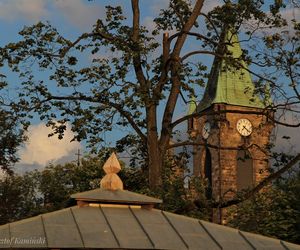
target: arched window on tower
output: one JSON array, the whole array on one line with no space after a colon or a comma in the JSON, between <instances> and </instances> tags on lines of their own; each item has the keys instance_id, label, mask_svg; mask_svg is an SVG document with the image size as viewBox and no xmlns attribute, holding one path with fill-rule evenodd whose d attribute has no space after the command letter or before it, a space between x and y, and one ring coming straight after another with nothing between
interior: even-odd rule
<instances>
[{"instance_id":1,"label":"arched window on tower","mask_svg":"<svg viewBox=\"0 0 300 250\"><path fill-rule=\"evenodd\" d=\"M253 161L249 151L247 150L239 150L237 154L237 191L240 191L244 189L252 188L254 183L253 168Z\"/></svg>"},{"instance_id":2,"label":"arched window on tower","mask_svg":"<svg viewBox=\"0 0 300 250\"><path fill-rule=\"evenodd\" d=\"M211 154L208 148L206 148L205 153L204 171L205 178L207 179L208 183L208 185L206 191L206 196L209 200L212 196L212 169Z\"/></svg>"}]
</instances>

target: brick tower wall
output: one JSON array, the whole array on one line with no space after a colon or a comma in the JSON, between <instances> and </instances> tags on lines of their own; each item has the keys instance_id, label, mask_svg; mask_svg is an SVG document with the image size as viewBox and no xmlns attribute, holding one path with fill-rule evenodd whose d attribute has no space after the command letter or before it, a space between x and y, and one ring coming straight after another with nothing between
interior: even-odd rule
<instances>
[{"instance_id":1,"label":"brick tower wall","mask_svg":"<svg viewBox=\"0 0 300 250\"><path fill-rule=\"evenodd\" d=\"M242 147L247 148L251 156L253 163L253 181L254 185L259 183L263 179L268 176L269 170L267 146L274 125L264 115L258 114L251 114L251 112L262 111L259 109L229 105L215 104L210 110L233 110L233 112L211 115L204 115L194 121L195 123L194 128L198 131L194 137L196 142L205 143L214 146L209 148L211 154L212 166L212 195L215 200L221 200L225 201L234 198L237 191L237 148ZM204 176L205 150L205 146L194 146L194 176ZM253 130L250 136L244 137L239 134L236 128L237 120L245 118L251 121ZM219 223L226 220L226 210L214 211L213 221ZM203 126L206 121L210 122L212 126L210 135L206 141L202 137L202 130Z\"/></svg>"}]
</instances>

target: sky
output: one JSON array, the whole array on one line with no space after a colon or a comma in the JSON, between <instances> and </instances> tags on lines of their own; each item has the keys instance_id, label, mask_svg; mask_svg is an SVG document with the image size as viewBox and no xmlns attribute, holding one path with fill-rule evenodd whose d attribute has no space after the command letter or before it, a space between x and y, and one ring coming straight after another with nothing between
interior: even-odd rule
<instances>
[{"instance_id":1,"label":"sky","mask_svg":"<svg viewBox=\"0 0 300 250\"><path fill-rule=\"evenodd\" d=\"M39 21L48 21L62 33L70 39L75 38L83 32L89 31L95 23L97 19L104 17L105 11L104 6L109 4L112 5L122 5L125 14L130 18L131 12L130 1L118 1L98 0L94 1L82 0L0 0L0 44L2 45L12 41L17 41L19 38L18 33L24 26L28 26L36 23ZM78 149L84 154L86 150L84 143L70 142L73 136L73 132L68 128L65 136L63 140L59 140L55 137L47 138L52 129L46 127L44 123L36 120L29 129L27 135L29 140L19 151L20 162L16 164L15 169L22 172L31 170L35 168L41 168L50 163L61 163L69 161L76 161ZM141 22L150 31L154 29L153 17L163 8L167 7L169 0L141 0L140 4L142 16ZM211 0L204 7L205 13L221 2L217 0ZM13 95L14 90L12 88L10 95ZM184 107L183 112L186 112Z\"/></svg>"},{"instance_id":2,"label":"sky","mask_svg":"<svg viewBox=\"0 0 300 250\"><path fill-rule=\"evenodd\" d=\"M39 21L48 21L62 33L70 39L74 38L80 34L91 30L97 19L104 17L105 11L104 6L109 4L114 5L118 5L123 4L125 14L131 15L131 11L130 1L125 2L129 4L124 5L124 1L114 1L98 0L94 1L82 0L0 0L0 44L3 45L9 42L19 40L18 32L24 27L37 23ZM29 140L19 151L20 162L16 164L15 169L22 172L31 170L35 168L41 168L50 163L60 163L77 160L76 153L80 150L83 155L86 151L84 143L70 142L74 135L68 126L63 140L59 140L55 137L47 138L52 129L46 127L44 123L36 120L29 129L27 135ZM162 8L167 7L168 1L164 0L158 0L148 1L142 0L143 23L149 30L153 30L152 16ZM13 95L14 90L12 88L10 95Z\"/></svg>"},{"instance_id":3,"label":"sky","mask_svg":"<svg viewBox=\"0 0 300 250\"><path fill-rule=\"evenodd\" d=\"M19 40L18 32L26 25L36 24L39 20L48 21L62 33L69 38L74 38L83 32L89 31L98 18L104 18L104 6L108 4L113 5L123 4L125 14L129 17L131 13L130 1L120 0L100 0L91 1L85 0L0 0L0 45ZM29 141L19 150L20 161L16 166L17 170L21 166L27 170L34 168L40 168L51 162L55 163L59 162L74 161L77 159L76 154L79 148L83 153L86 151L84 143L70 142L73 136L73 132L68 128L65 136L63 140L59 140L54 137L48 138L50 129L46 127L44 123L37 120L29 129L28 134ZM141 14L142 18L141 22L151 31L154 26L152 19L160 10L168 5L168 0L141 0ZM289 144L297 146L292 149L300 151L297 143L300 139L295 129L280 128L276 130L279 139L282 134L288 133L291 138L285 147L289 147ZM220 4L222 0L208 0L203 8L205 12ZM184 108L175 116L179 117L188 109L182 101L180 104ZM287 9L285 15L292 18L296 13ZM283 145L287 141L280 138L278 145ZM298 9L296 15L300 16ZM190 44L191 48L196 44Z\"/></svg>"}]
</instances>

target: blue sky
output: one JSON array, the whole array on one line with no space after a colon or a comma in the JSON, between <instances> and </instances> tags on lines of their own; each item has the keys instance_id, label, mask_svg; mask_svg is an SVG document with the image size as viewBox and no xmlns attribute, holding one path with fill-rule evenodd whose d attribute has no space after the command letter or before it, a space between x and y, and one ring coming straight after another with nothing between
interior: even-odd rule
<instances>
[{"instance_id":1,"label":"blue sky","mask_svg":"<svg viewBox=\"0 0 300 250\"><path fill-rule=\"evenodd\" d=\"M97 0L93 1L83 0L0 0L0 44L3 45L20 39L18 32L25 26L29 26L40 21L49 21L61 33L69 39L74 39L83 32L89 31L98 18L104 18L105 9L104 5L122 5L125 14L130 22L131 10L130 1L111 1ZM73 134L69 129L64 139L59 141L54 137L49 139L47 135L51 132L41 121L35 120L30 128L28 133L29 141L20 149L19 153L21 160L17 167L25 165L29 170L33 167L42 166L50 162L76 160L75 152L80 148L83 153L85 150L85 145L74 142L70 143ZM141 22L150 30L154 29L153 20L153 16L156 16L160 9L165 8L168 4L168 0L142 0L140 5L141 9ZM10 85L9 96L13 97L15 90L17 79L15 75L10 75ZM118 138L123 134L121 130L113 133L109 133L103 137ZM180 100L181 110L177 112L177 117L186 112L186 105ZM220 2L216 0L209 1L205 8L210 9ZM107 144L112 142L107 139ZM195 46L191 43L190 46Z\"/></svg>"},{"instance_id":2,"label":"blue sky","mask_svg":"<svg viewBox=\"0 0 300 250\"><path fill-rule=\"evenodd\" d=\"M117 1L99 0L92 1L84 0L0 0L0 46L9 42L19 40L18 32L24 27L35 23L39 21L48 21L61 32L65 36L72 39L84 32L89 31L98 18L103 18L105 13L104 6L108 4L113 5L123 5L125 13L130 21L131 11L130 1L121 0ZM28 166L28 169L34 166L43 166L50 161L57 162L57 161L76 160L75 154L79 148L84 152L85 148L83 144L69 142L72 137L72 132L68 131L64 140L60 141L54 138L48 139L47 135L50 131L40 121L36 120L34 124L29 130L29 142L20 150L19 154L21 159L20 164ZM150 30L154 29L152 19L160 10L168 5L168 0L141 0L141 22ZM204 7L204 11L206 12L222 2L221 0L209 0ZM178 117L185 113L187 109L186 105L180 100L178 105L182 108L177 111L176 116ZM298 145L296 141L300 139L298 134L295 130L291 130L292 141L289 143ZM295 11L287 10L285 14L288 18L292 18L295 14L299 18L299 11ZM194 43L188 43L189 49L198 46ZM13 96L13 86L10 91ZM122 133L117 131L116 136ZM112 136L109 133L107 137ZM277 133L283 133L282 131Z\"/></svg>"}]
</instances>

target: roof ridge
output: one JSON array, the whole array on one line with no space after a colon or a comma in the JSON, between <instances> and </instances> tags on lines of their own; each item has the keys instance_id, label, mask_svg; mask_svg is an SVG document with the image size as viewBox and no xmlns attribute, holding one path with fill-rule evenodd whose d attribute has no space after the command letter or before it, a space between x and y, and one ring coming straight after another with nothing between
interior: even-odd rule
<instances>
[{"instance_id":1,"label":"roof ridge","mask_svg":"<svg viewBox=\"0 0 300 250\"><path fill-rule=\"evenodd\" d=\"M141 222L133 211L133 210L129 205L129 210L130 210L133 216L136 220L143 231L147 237L149 241L155 250L155 247L156 249L155 244L148 233L147 232L145 228L143 226Z\"/></svg>"},{"instance_id":2,"label":"roof ridge","mask_svg":"<svg viewBox=\"0 0 300 250\"><path fill-rule=\"evenodd\" d=\"M223 249L222 245L217 241L209 231L203 224L201 220L198 220L198 222L204 230L213 241L220 249Z\"/></svg>"},{"instance_id":3,"label":"roof ridge","mask_svg":"<svg viewBox=\"0 0 300 250\"><path fill-rule=\"evenodd\" d=\"M164 211L161 210L161 213L163 216L167 221L173 229L175 232L179 237L186 247L188 249L189 249L189 245L187 243L183 238L181 235L172 223L167 216Z\"/></svg>"},{"instance_id":4,"label":"roof ridge","mask_svg":"<svg viewBox=\"0 0 300 250\"><path fill-rule=\"evenodd\" d=\"M76 219L74 215L74 213L72 209L72 207L70 207L70 211L74 221L77 229L80 236L80 238L82 242L83 247L85 248L85 245L81 230L80 229L80 228Z\"/></svg>"}]
</instances>

